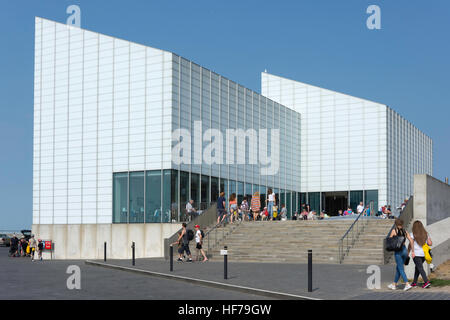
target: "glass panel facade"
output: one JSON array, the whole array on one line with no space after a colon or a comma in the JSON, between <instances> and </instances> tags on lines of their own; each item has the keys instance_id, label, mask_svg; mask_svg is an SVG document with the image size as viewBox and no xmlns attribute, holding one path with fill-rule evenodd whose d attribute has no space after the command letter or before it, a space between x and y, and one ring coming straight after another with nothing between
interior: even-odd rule
<instances>
[{"instance_id":1,"label":"glass panel facade","mask_svg":"<svg viewBox=\"0 0 450 320\"><path fill-rule=\"evenodd\" d=\"M200 202L201 202L200 197L200 177L198 174L192 173L191 174L191 185L190 194L191 194L190 198L195 202L194 206L199 206Z\"/></svg>"},{"instance_id":2,"label":"glass panel facade","mask_svg":"<svg viewBox=\"0 0 450 320\"><path fill-rule=\"evenodd\" d=\"M286 207L287 211L288 219L290 219L292 215L292 206L291 202L292 198L292 194L291 192L287 192L286 195Z\"/></svg>"},{"instance_id":3,"label":"glass panel facade","mask_svg":"<svg viewBox=\"0 0 450 320\"><path fill-rule=\"evenodd\" d=\"M171 185L172 183L172 170L164 170L163 173L163 184L162 188L163 192L162 194L163 208L164 217L167 217L167 221L164 222L176 222L178 218L177 212L176 210L172 210L172 203L171 199L172 191ZM160 170L156 171L157 172Z\"/></svg>"},{"instance_id":4,"label":"glass panel facade","mask_svg":"<svg viewBox=\"0 0 450 320\"><path fill-rule=\"evenodd\" d=\"M186 215L185 208L187 203L189 199L189 173L184 171L180 171L180 202L179 204L181 213L180 211L182 221L183 221L187 220L186 219L185 213Z\"/></svg>"},{"instance_id":5,"label":"glass panel facade","mask_svg":"<svg viewBox=\"0 0 450 320\"><path fill-rule=\"evenodd\" d=\"M353 212L357 213L357 207L361 201L362 203L363 201L363 192L362 190L360 191L350 191L350 207L352 208Z\"/></svg>"},{"instance_id":6,"label":"glass panel facade","mask_svg":"<svg viewBox=\"0 0 450 320\"><path fill-rule=\"evenodd\" d=\"M369 201L374 201L374 209L375 213L370 213L370 215L375 215L376 212L378 212L378 190L366 190L365 193L365 205L367 205L371 202Z\"/></svg>"},{"instance_id":7,"label":"glass panel facade","mask_svg":"<svg viewBox=\"0 0 450 320\"><path fill-rule=\"evenodd\" d=\"M175 170L150 170L148 171L123 172L113 173L113 223L165 223L186 221L185 208L188 200L194 199L194 206L202 210L207 209L211 203L209 195L216 197L212 202L216 201L219 195L219 187L226 192L227 203L231 193L236 193L239 205L246 195L250 204L252 196L252 191L260 193L261 209L266 206L266 194L269 186L261 185L254 185L240 181L223 179ZM281 200L281 204L285 204L288 211L288 218L292 217L295 204L295 192L283 190L278 196L278 189L273 189L277 196L277 201Z\"/></svg>"},{"instance_id":8,"label":"glass panel facade","mask_svg":"<svg viewBox=\"0 0 450 320\"><path fill-rule=\"evenodd\" d=\"M128 173L114 173L113 178L113 223L128 223Z\"/></svg>"},{"instance_id":9,"label":"glass panel facade","mask_svg":"<svg viewBox=\"0 0 450 320\"><path fill-rule=\"evenodd\" d=\"M156 171L146 171L145 191L146 207L146 215L145 222L148 223L161 222L161 194L161 170ZM170 207L170 201L169 204L166 208ZM169 188L170 186L170 178L169 180ZM170 187L169 190L168 194L170 194Z\"/></svg>"},{"instance_id":10,"label":"glass panel facade","mask_svg":"<svg viewBox=\"0 0 450 320\"><path fill-rule=\"evenodd\" d=\"M240 205L243 199L244 195L244 183L242 182L238 182L237 185L237 193L238 205Z\"/></svg>"},{"instance_id":11,"label":"glass panel facade","mask_svg":"<svg viewBox=\"0 0 450 320\"><path fill-rule=\"evenodd\" d=\"M129 211L130 213L129 218L129 223L144 223L144 171L140 172L130 172L129 179Z\"/></svg>"},{"instance_id":12,"label":"glass panel facade","mask_svg":"<svg viewBox=\"0 0 450 320\"><path fill-rule=\"evenodd\" d=\"M266 201L265 203L266 197L266 186L259 185L261 186L259 186L260 198L261 206L261 210L265 207L267 206Z\"/></svg>"},{"instance_id":13,"label":"glass panel facade","mask_svg":"<svg viewBox=\"0 0 450 320\"><path fill-rule=\"evenodd\" d=\"M310 208L318 213L320 209L320 192L310 192L312 193L308 193L309 202Z\"/></svg>"},{"instance_id":14,"label":"glass panel facade","mask_svg":"<svg viewBox=\"0 0 450 320\"><path fill-rule=\"evenodd\" d=\"M171 197L170 202L171 200L171 215L176 221L180 221L180 209L178 201L178 190L179 192L178 183L178 172L175 170L171 170L171 185L170 183L171 189Z\"/></svg>"},{"instance_id":15,"label":"glass panel facade","mask_svg":"<svg viewBox=\"0 0 450 320\"><path fill-rule=\"evenodd\" d=\"M210 195L209 190L210 192L209 180L209 176L203 175L201 177L201 202L204 203L208 203L212 200L210 200ZM214 202L218 199L214 199L212 201Z\"/></svg>"},{"instance_id":16,"label":"glass panel facade","mask_svg":"<svg viewBox=\"0 0 450 320\"><path fill-rule=\"evenodd\" d=\"M216 202L219 196L219 179L215 177L211 177L211 200L212 202Z\"/></svg>"},{"instance_id":17,"label":"glass panel facade","mask_svg":"<svg viewBox=\"0 0 450 320\"><path fill-rule=\"evenodd\" d=\"M250 204L251 203L252 193L252 185L248 183L246 183L245 186L245 195L247 196L247 200Z\"/></svg>"}]
</instances>

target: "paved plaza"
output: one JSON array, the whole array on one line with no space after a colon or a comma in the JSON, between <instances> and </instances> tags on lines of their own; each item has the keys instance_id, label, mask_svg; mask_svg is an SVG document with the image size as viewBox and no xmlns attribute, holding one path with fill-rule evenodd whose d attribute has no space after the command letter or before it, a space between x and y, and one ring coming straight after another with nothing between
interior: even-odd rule
<instances>
[{"instance_id":1,"label":"paved plaza","mask_svg":"<svg viewBox=\"0 0 450 320\"><path fill-rule=\"evenodd\" d=\"M27 258L8 258L6 248L0 248L0 261L3 271L0 275L1 290L0 299L118 299L211 300L239 300L268 299L271 297L190 283L142 274L117 270L86 264L84 260L71 261L67 260L39 261L32 262ZM405 292L401 291L391 292L386 289L387 284L392 280L394 269L392 265L380 266L382 290L369 290L366 285L367 279L370 275L366 273L367 266L343 265L313 265L313 292L307 292L307 264L239 263L228 263L228 280L223 280L223 262L218 261L214 262L174 263L174 272L169 272L169 262L163 259L138 259L134 268L183 277L199 279L320 299L346 300L425 299L450 300L450 290L434 288L427 290L419 288ZM66 284L69 275L66 271L69 265L78 265L81 270L81 290L68 290ZM132 267L131 260L108 260L107 263L118 266Z\"/></svg>"}]
</instances>

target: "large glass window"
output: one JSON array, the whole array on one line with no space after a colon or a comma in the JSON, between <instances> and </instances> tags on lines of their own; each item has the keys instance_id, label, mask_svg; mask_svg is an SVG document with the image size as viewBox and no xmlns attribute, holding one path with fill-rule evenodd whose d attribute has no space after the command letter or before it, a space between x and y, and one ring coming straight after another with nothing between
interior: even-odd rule
<instances>
[{"instance_id":1,"label":"large glass window","mask_svg":"<svg viewBox=\"0 0 450 320\"><path fill-rule=\"evenodd\" d=\"M184 221L186 220L185 213L186 215L185 208L187 203L189 199L189 174L188 172L180 171L180 206L182 214L181 220Z\"/></svg>"},{"instance_id":2,"label":"large glass window","mask_svg":"<svg viewBox=\"0 0 450 320\"><path fill-rule=\"evenodd\" d=\"M172 180L172 170L164 170L163 173L163 214L164 212L163 217L165 217L167 221L164 220L164 222L174 222L178 221L177 209L172 210Z\"/></svg>"},{"instance_id":3,"label":"large glass window","mask_svg":"<svg viewBox=\"0 0 450 320\"><path fill-rule=\"evenodd\" d=\"M283 204L286 205L286 191L284 189L280 189L280 195L279 208L279 212L281 212L282 206Z\"/></svg>"},{"instance_id":4,"label":"large glass window","mask_svg":"<svg viewBox=\"0 0 450 320\"><path fill-rule=\"evenodd\" d=\"M211 177L211 201L212 201L216 202L219 196L219 179L216 177Z\"/></svg>"},{"instance_id":5,"label":"large glass window","mask_svg":"<svg viewBox=\"0 0 450 320\"><path fill-rule=\"evenodd\" d=\"M179 213L180 211L178 201L178 190L179 192L178 185L178 172L175 170L171 170L171 215L176 221L180 221Z\"/></svg>"},{"instance_id":6,"label":"large glass window","mask_svg":"<svg viewBox=\"0 0 450 320\"><path fill-rule=\"evenodd\" d=\"M217 201L217 197L216 199L210 199L209 197L210 195L209 190L210 192L209 180L209 176L203 175L201 177L201 202L204 203L208 203L212 201L213 202Z\"/></svg>"},{"instance_id":7,"label":"large glass window","mask_svg":"<svg viewBox=\"0 0 450 320\"><path fill-rule=\"evenodd\" d=\"M246 183L245 186L245 195L247 196L247 200L249 204L251 203L252 193L252 184Z\"/></svg>"},{"instance_id":8,"label":"large glass window","mask_svg":"<svg viewBox=\"0 0 450 320\"><path fill-rule=\"evenodd\" d=\"M261 206L261 210L263 210L267 205L265 199L266 201L266 191L267 191L265 186L260 185L259 187L260 197Z\"/></svg>"},{"instance_id":9,"label":"large glass window","mask_svg":"<svg viewBox=\"0 0 450 320\"><path fill-rule=\"evenodd\" d=\"M375 215L378 211L378 190L366 190L365 193L365 205L369 205L370 201L374 201L374 207L373 205L374 210L373 214L371 211L370 215Z\"/></svg>"},{"instance_id":10,"label":"large glass window","mask_svg":"<svg viewBox=\"0 0 450 320\"><path fill-rule=\"evenodd\" d=\"M128 223L128 173L114 173L113 178L113 223Z\"/></svg>"},{"instance_id":11,"label":"large glass window","mask_svg":"<svg viewBox=\"0 0 450 320\"><path fill-rule=\"evenodd\" d=\"M292 196L290 191L287 191L286 194L286 206L288 219L290 219L290 218L292 214L292 206L291 204Z\"/></svg>"},{"instance_id":12,"label":"large glass window","mask_svg":"<svg viewBox=\"0 0 450 320\"><path fill-rule=\"evenodd\" d=\"M200 204L200 177L198 174L192 173L191 174L191 187L190 194L191 194L190 198L195 202L194 206L198 208L199 208Z\"/></svg>"},{"instance_id":13,"label":"large glass window","mask_svg":"<svg viewBox=\"0 0 450 320\"><path fill-rule=\"evenodd\" d=\"M236 185L236 181L232 180L230 180L229 187L229 194L231 195L233 193L237 193Z\"/></svg>"},{"instance_id":14,"label":"large glass window","mask_svg":"<svg viewBox=\"0 0 450 320\"><path fill-rule=\"evenodd\" d=\"M237 193L238 205L240 205L242 203L244 195L244 183L240 182L238 182L237 185Z\"/></svg>"},{"instance_id":15,"label":"large glass window","mask_svg":"<svg viewBox=\"0 0 450 320\"><path fill-rule=\"evenodd\" d=\"M144 171L141 172L130 172L129 179L129 223L144 223Z\"/></svg>"},{"instance_id":16,"label":"large glass window","mask_svg":"<svg viewBox=\"0 0 450 320\"><path fill-rule=\"evenodd\" d=\"M161 205L161 170L156 170L154 171L146 171L146 184L145 188L146 194L146 222L149 223L161 222L162 218ZM170 178L169 181L169 188L168 190L170 194ZM170 201L168 207L167 205L166 210L170 205Z\"/></svg>"},{"instance_id":17,"label":"large glass window","mask_svg":"<svg viewBox=\"0 0 450 320\"><path fill-rule=\"evenodd\" d=\"M319 214L320 206L320 192L310 192L312 193L308 193L309 203L311 210L313 210L317 212L317 214Z\"/></svg>"},{"instance_id":18,"label":"large glass window","mask_svg":"<svg viewBox=\"0 0 450 320\"><path fill-rule=\"evenodd\" d=\"M307 203L306 198L306 193L300 193L300 201L299 214L302 210L304 204L305 206L305 208Z\"/></svg>"},{"instance_id":19,"label":"large glass window","mask_svg":"<svg viewBox=\"0 0 450 320\"><path fill-rule=\"evenodd\" d=\"M352 208L353 212L357 213L357 207L361 201L362 203L363 201L363 192L362 190L360 191L350 191L350 207Z\"/></svg>"}]
</instances>

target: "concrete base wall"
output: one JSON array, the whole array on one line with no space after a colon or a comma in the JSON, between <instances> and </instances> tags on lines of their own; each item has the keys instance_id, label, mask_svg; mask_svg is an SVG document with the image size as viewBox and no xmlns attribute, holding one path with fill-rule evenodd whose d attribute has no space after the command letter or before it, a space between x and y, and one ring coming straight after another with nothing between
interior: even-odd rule
<instances>
[{"instance_id":1,"label":"concrete base wall","mask_svg":"<svg viewBox=\"0 0 450 320\"><path fill-rule=\"evenodd\" d=\"M414 175L414 220L419 220L426 226L450 217L450 186L447 184L428 175Z\"/></svg>"},{"instance_id":2,"label":"concrete base wall","mask_svg":"<svg viewBox=\"0 0 450 320\"><path fill-rule=\"evenodd\" d=\"M54 244L54 249L52 253L44 250L43 257L45 259L66 259L103 259L104 255L104 242L107 242L107 259L131 259L131 245L134 241L136 245L135 253L137 258L152 257L164 257L164 239L170 237L181 228L181 224L176 224L169 223L165 224L82 224L60 225L32 225L32 231L36 239L51 240Z\"/></svg>"}]
</instances>

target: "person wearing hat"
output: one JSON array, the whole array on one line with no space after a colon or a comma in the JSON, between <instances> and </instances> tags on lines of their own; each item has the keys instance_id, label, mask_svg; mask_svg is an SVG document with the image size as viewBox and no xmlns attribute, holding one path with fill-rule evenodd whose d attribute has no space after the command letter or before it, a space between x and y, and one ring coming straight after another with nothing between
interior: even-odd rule
<instances>
[{"instance_id":1,"label":"person wearing hat","mask_svg":"<svg viewBox=\"0 0 450 320\"><path fill-rule=\"evenodd\" d=\"M196 243L197 255L196 259L198 262L199 258L199 252L201 253L203 257L203 261L201 262L205 262L208 261L207 257L202 247L203 239L203 235L199 225L195 225L195 239Z\"/></svg>"},{"instance_id":2,"label":"person wearing hat","mask_svg":"<svg viewBox=\"0 0 450 320\"><path fill-rule=\"evenodd\" d=\"M36 241L33 234L32 236L31 234L31 237L29 241L30 252L31 260L34 261L34 254L36 250L37 245Z\"/></svg>"}]
</instances>

